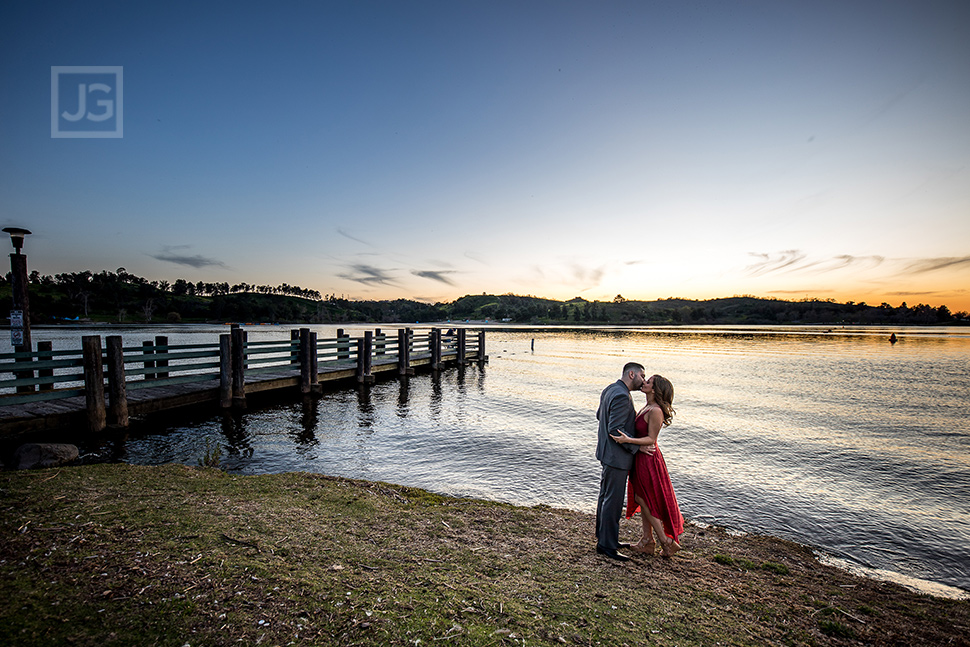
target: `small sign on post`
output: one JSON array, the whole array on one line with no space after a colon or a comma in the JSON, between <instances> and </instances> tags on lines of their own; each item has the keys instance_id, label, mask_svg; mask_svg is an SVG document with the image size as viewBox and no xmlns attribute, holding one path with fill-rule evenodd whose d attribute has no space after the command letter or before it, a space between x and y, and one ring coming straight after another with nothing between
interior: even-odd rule
<instances>
[{"instance_id":1,"label":"small sign on post","mask_svg":"<svg viewBox=\"0 0 970 647\"><path fill-rule=\"evenodd\" d=\"M24 325L23 310L10 310L10 322L11 344L13 347L24 345L24 338L23 331Z\"/></svg>"}]
</instances>

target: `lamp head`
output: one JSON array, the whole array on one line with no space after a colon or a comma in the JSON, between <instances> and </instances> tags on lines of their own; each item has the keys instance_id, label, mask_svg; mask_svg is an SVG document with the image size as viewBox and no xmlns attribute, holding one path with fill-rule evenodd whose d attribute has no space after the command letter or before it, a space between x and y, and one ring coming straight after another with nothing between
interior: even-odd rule
<instances>
[{"instance_id":1,"label":"lamp head","mask_svg":"<svg viewBox=\"0 0 970 647\"><path fill-rule=\"evenodd\" d=\"M17 254L20 254L22 249L25 236L33 233L26 229L15 227L9 227L1 229L10 235L12 244Z\"/></svg>"}]
</instances>

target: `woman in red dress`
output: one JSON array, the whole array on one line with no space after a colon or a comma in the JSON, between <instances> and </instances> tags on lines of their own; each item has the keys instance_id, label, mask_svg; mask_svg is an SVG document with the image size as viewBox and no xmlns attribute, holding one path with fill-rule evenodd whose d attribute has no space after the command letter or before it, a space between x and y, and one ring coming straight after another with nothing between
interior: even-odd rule
<instances>
[{"instance_id":1,"label":"woman in red dress","mask_svg":"<svg viewBox=\"0 0 970 647\"><path fill-rule=\"evenodd\" d=\"M632 438L619 431L619 435L612 436L617 442L641 445L641 450L636 453L634 467L631 471L628 486L628 501L626 517L630 518L640 508L643 524L643 535L639 543L631 546L631 550L652 555L656 551L655 533L660 541L663 555L668 558L681 549L678 540L683 531L683 521L665 462L657 442L661 428L670 424L674 411L672 406L673 387L670 381L659 375L654 375L643 384L641 391L646 395L647 403L636 416L636 438Z\"/></svg>"}]
</instances>

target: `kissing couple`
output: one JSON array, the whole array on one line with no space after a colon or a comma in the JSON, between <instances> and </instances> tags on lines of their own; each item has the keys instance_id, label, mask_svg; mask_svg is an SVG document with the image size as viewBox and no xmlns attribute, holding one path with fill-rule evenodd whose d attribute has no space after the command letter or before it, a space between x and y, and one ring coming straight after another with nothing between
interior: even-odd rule
<instances>
[{"instance_id":1,"label":"kissing couple","mask_svg":"<svg viewBox=\"0 0 970 647\"><path fill-rule=\"evenodd\" d=\"M654 555L657 547L655 533L664 557L671 557L681 548L678 539L683 532L683 520L662 454L657 443L660 430L671 423L673 415L673 386L669 380L657 374L647 378L643 365L630 361L624 366L621 378L603 390L596 416L599 422L596 457L602 465L601 479L596 518L597 553L618 561L628 561L630 557L619 552L621 546L639 554ZM627 497L626 518L630 518L640 508L643 528L642 538L635 544L619 542L619 526L625 493ZM632 391L639 391L646 396L646 404L637 412L631 395Z\"/></svg>"}]
</instances>

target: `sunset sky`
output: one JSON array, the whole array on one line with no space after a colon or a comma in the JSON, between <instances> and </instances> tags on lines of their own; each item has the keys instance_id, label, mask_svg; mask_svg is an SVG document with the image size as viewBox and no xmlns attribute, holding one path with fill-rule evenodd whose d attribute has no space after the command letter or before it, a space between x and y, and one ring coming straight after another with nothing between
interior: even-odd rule
<instances>
[{"instance_id":1,"label":"sunset sky","mask_svg":"<svg viewBox=\"0 0 970 647\"><path fill-rule=\"evenodd\" d=\"M573 2L562 0L395 2L46 2L5 0L0 15L0 225L27 227L29 266L43 274L121 268L147 279L294 285L358 299L406 298L439 302L481 292L587 299L711 298L744 294L779 298L945 305L970 311L970 3L965 0ZM52 137L52 66L118 66L123 68L123 137Z\"/></svg>"}]
</instances>

